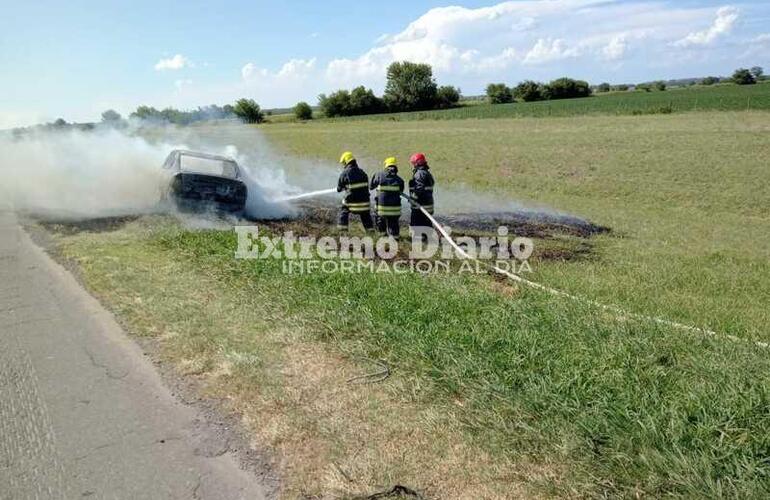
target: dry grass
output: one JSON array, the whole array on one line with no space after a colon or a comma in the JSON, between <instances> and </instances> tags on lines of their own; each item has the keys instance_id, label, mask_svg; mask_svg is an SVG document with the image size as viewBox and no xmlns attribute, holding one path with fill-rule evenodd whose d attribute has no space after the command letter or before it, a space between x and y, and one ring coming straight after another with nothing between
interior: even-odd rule
<instances>
[{"instance_id":1,"label":"dry grass","mask_svg":"<svg viewBox=\"0 0 770 500\"><path fill-rule=\"evenodd\" d=\"M164 358L174 363L179 373L199 379L210 397L226 399L252 434L255 448L272 450L283 481L282 498L346 498L387 489L399 483L420 491L426 498L499 499L537 496L531 485L558 483L565 469L555 464L518 463L488 454L463 433L454 410L465 404L459 399L445 403L423 397L430 389L428 381L396 372L384 382L373 384L348 383L350 378L377 370L377 366L339 351L332 345L308 340L301 322L270 321L276 311L259 299L250 301L202 269L192 270L182 262L146 243L150 234L143 220L117 232L61 235L57 238L65 256L78 262L88 287L114 312L131 334L157 338Z\"/></svg>"},{"instance_id":2,"label":"dry grass","mask_svg":"<svg viewBox=\"0 0 770 500\"><path fill-rule=\"evenodd\" d=\"M545 474L556 475L547 469L502 462L472 446L462 437L451 410L404 397L421 391L408 380L397 378L375 385L349 384L347 380L361 373L362 367L316 343L301 343L287 346L280 375L284 389L279 395L252 385L239 393L236 399L245 405L239 408L246 424L254 433L258 442L271 444L283 458L283 468L290 484L285 493L290 499L300 494L321 498L347 497L388 488L394 484L415 485L428 497L469 499L496 498L518 498L532 495L522 485L520 478L526 474L529 480L542 481Z\"/></svg>"}]
</instances>

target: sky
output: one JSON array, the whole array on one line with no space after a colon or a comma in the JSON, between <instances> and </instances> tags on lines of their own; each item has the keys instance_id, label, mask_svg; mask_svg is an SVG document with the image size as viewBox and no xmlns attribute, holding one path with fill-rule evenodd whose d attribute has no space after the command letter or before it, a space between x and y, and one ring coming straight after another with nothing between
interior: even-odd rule
<instances>
[{"instance_id":1,"label":"sky","mask_svg":"<svg viewBox=\"0 0 770 500\"><path fill-rule=\"evenodd\" d=\"M594 82L628 83L664 79L730 74L738 67L764 66L770 71L770 2L755 0L729 3L709 0L519 0L502 2L473 0L431 0L345 1L341 0L231 1L37 1L0 0L0 129L63 118L69 121L94 121L110 107L125 115L141 104L192 109L202 105L230 103L241 97L253 98L266 108L291 106L302 99L315 105L318 94L364 84L379 93L384 89L386 65L399 59L432 64L438 83L459 86L465 95L479 95L490 82L516 83L525 79L548 80L566 75Z\"/></svg>"}]
</instances>

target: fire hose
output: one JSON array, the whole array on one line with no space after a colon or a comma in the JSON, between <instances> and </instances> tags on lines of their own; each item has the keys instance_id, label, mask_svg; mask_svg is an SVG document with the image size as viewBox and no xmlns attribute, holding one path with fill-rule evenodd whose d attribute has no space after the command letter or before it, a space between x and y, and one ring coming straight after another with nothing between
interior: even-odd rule
<instances>
[{"instance_id":1,"label":"fire hose","mask_svg":"<svg viewBox=\"0 0 770 500\"><path fill-rule=\"evenodd\" d=\"M328 194L333 194L337 192L337 188L332 188L310 192L282 197L274 200L276 202L283 202L294 201L307 198L315 197Z\"/></svg>"},{"instance_id":2,"label":"fire hose","mask_svg":"<svg viewBox=\"0 0 770 500\"><path fill-rule=\"evenodd\" d=\"M654 323L693 333L698 333L708 336L723 337L733 341L740 342L746 340L732 335L720 334L712 330L684 324L663 318L645 315L626 311L615 305L604 304L594 300L582 297L529 280L496 265L485 262L471 256L454 241L444 227L422 206L411 196L402 193L401 196L425 215L437 231L455 250L462 258L474 261L490 270L506 277L522 285L545 292L552 295L565 298L575 302L591 306L612 313L619 321L626 321L633 320ZM759 341L753 341L755 345L762 348L769 348L770 344Z\"/></svg>"}]
</instances>

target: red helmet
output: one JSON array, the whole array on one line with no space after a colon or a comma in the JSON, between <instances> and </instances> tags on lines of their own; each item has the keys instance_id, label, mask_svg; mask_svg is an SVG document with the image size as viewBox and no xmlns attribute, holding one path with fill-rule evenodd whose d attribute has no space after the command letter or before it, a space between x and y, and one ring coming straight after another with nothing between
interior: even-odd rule
<instances>
[{"instance_id":1,"label":"red helmet","mask_svg":"<svg viewBox=\"0 0 770 500\"><path fill-rule=\"evenodd\" d=\"M414 166L426 165L427 161L425 155L422 153L416 153L412 155L410 159L410 163Z\"/></svg>"}]
</instances>

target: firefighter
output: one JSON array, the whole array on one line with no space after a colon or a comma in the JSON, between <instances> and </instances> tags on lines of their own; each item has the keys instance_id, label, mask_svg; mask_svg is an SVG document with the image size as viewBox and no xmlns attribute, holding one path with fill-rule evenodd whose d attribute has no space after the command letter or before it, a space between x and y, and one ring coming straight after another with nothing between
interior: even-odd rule
<instances>
[{"instance_id":1,"label":"firefighter","mask_svg":"<svg viewBox=\"0 0 770 500\"><path fill-rule=\"evenodd\" d=\"M338 228L342 230L348 230L350 214L352 213L360 216L362 224L365 230L369 231L373 229L373 223L370 210L369 185L369 180L367 175L358 165L353 153L349 152L344 152L340 159L340 163L343 167L343 170L339 177L337 191L346 193L341 205L338 221Z\"/></svg>"},{"instance_id":2,"label":"firefighter","mask_svg":"<svg viewBox=\"0 0 770 500\"><path fill-rule=\"evenodd\" d=\"M410 197L432 215L434 212L434 200L433 196L434 180L429 168L425 155L421 153L416 153L411 156L410 161L413 167L413 177L409 182ZM430 220L421 212L417 206L412 205L410 221L410 227L433 228Z\"/></svg>"},{"instance_id":3,"label":"firefighter","mask_svg":"<svg viewBox=\"0 0 770 500\"><path fill-rule=\"evenodd\" d=\"M377 173L371 178L370 189L377 191L375 200L376 206L376 225L379 232L398 239L400 234L399 222L401 211L401 194L403 193L405 185L404 181L398 174L397 161L395 157L389 157L384 162L384 170Z\"/></svg>"}]
</instances>

